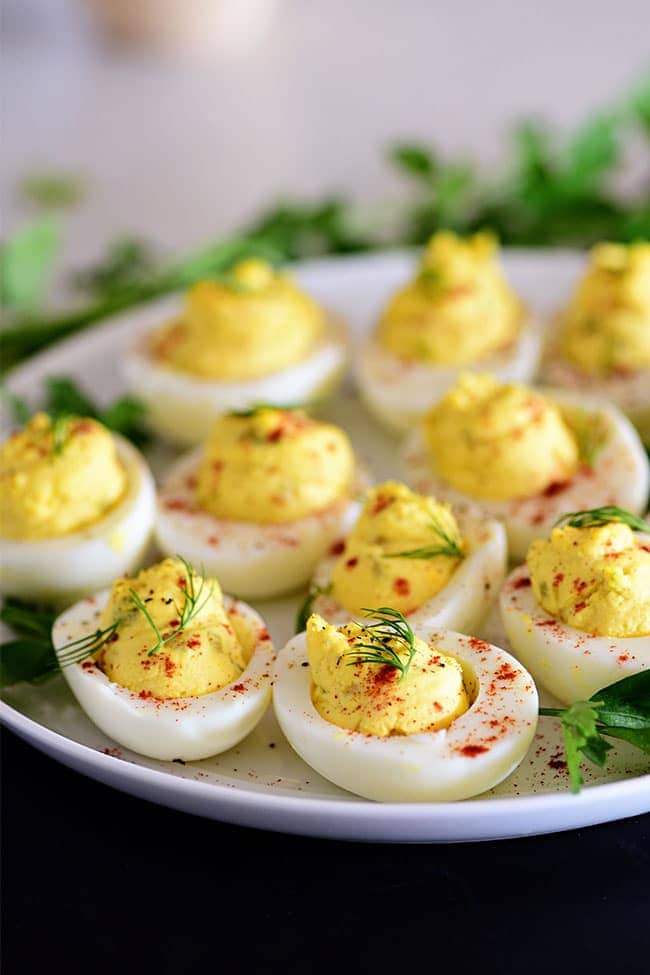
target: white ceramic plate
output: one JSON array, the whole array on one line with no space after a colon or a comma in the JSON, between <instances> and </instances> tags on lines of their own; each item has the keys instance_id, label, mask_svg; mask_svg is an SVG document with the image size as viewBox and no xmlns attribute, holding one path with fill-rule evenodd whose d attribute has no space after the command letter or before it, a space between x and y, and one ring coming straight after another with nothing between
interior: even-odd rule
<instances>
[{"instance_id":1,"label":"white ceramic plate","mask_svg":"<svg viewBox=\"0 0 650 975\"><path fill-rule=\"evenodd\" d=\"M356 798L330 784L305 765L286 744L271 712L241 746L211 760L183 765L150 760L117 747L89 722L60 677L38 687L20 685L6 691L0 709L2 722L36 747L86 775L143 798L219 820L289 832L354 840L409 842L441 842L494 839L563 830L638 814L650 810L650 777L647 758L622 742L611 755L606 771L585 768L586 786L578 797L569 793L558 722L543 718L532 749L518 770L505 782L480 798L445 804L377 804ZM121 351L136 331L161 321L179 303L174 299L147 306L59 344L15 371L8 386L36 402L42 378L57 374L71 374L106 402L122 391L118 365ZM356 338L370 326L387 295L407 277L412 259L402 253L314 262L300 268L299 279L316 297L346 317ZM506 262L513 284L542 316L562 302L580 269L581 258L572 253L509 253ZM331 408L330 417L347 428L356 446L378 478L397 475L395 442L384 436L368 418L350 390ZM295 611L302 596L256 604L268 621L277 648L292 634ZM496 643L504 641L494 620L484 635ZM151 459L160 470L170 455L160 448Z\"/></svg>"}]
</instances>

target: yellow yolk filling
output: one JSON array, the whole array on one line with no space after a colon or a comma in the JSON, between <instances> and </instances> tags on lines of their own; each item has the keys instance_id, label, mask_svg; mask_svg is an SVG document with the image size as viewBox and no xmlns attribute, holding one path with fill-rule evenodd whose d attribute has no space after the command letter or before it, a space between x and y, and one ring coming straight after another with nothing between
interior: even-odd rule
<instances>
[{"instance_id":1,"label":"yellow yolk filling","mask_svg":"<svg viewBox=\"0 0 650 975\"><path fill-rule=\"evenodd\" d=\"M578 443L558 407L537 391L514 384L500 384L489 375L466 373L461 376L456 386L431 410L425 421L425 436L435 469L439 476L454 488L471 497L489 500L506 500L529 497L542 492L551 484L565 482L575 473L579 460Z\"/></svg>"},{"instance_id":2,"label":"yellow yolk filling","mask_svg":"<svg viewBox=\"0 0 650 975\"><path fill-rule=\"evenodd\" d=\"M425 603L447 584L464 554L464 543L450 506L438 503L432 498L416 494L403 484L387 482L370 490L362 513L349 536L332 573L332 596L352 614L359 615L367 607L387 605L407 614ZM397 553L427 550L429 557L407 557Z\"/></svg>"},{"instance_id":3,"label":"yellow yolk filling","mask_svg":"<svg viewBox=\"0 0 650 975\"><path fill-rule=\"evenodd\" d=\"M639 370L650 366L650 242L627 244L600 244L593 248L589 267L560 319L559 349L562 355L586 373L596 375Z\"/></svg>"},{"instance_id":4,"label":"yellow yolk filling","mask_svg":"<svg viewBox=\"0 0 650 975\"><path fill-rule=\"evenodd\" d=\"M239 677L245 669L254 647L254 636L241 616L229 616L224 609L219 583L214 579L204 579L195 572L189 575L183 561L169 558L142 571L134 578L120 578L114 583L100 622L102 629L120 620L114 635L100 652L98 662L110 680L146 698L174 699L207 694L216 691ZM163 637L179 632L151 655L158 638L146 615L136 604L131 591L137 594ZM181 627L182 612L192 588L197 598L198 610L185 629Z\"/></svg>"},{"instance_id":5,"label":"yellow yolk filling","mask_svg":"<svg viewBox=\"0 0 650 975\"><path fill-rule=\"evenodd\" d=\"M531 544L527 558L533 590L538 603L549 613L575 628L594 635L624 638L650 634L650 546L641 542L626 524L612 523L606 525L586 528L561 527L554 529L549 540L536 540Z\"/></svg>"},{"instance_id":6,"label":"yellow yolk filling","mask_svg":"<svg viewBox=\"0 0 650 975\"><path fill-rule=\"evenodd\" d=\"M326 509L344 497L350 490L354 475L354 456L347 435L336 426L315 421L302 412L261 409L249 415L227 415L217 420L199 469L197 487L197 499L200 506L217 517L265 524L289 522Z\"/></svg>"},{"instance_id":7,"label":"yellow yolk filling","mask_svg":"<svg viewBox=\"0 0 650 975\"><path fill-rule=\"evenodd\" d=\"M416 651L405 677L400 682L400 671L386 665L355 662L355 645L368 642L369 631L353 622L336 628L314 613L307 622L307 651L312 677L312 702L322 718L342 728L376 736L405 735L436 731L446 727L469 708L470 702L464 682L462 667L456 659L415 638ZM393 644L400 654L402 649L398 644Z\"/></svg>"},{"instance_id":8,"label":"yellow yolk filling","mask_svg":"<svg viewBox=\"0 0 650 975\"><path fill-rule=\"evenodd\" d=\"M48 415L41 413L34 416L23 429L9 438L0 449L0 536L9 539L34 540L62 536L92 524L104 516L121 498L126 490L127 478L117 456L114 438L107 429L93 419L74 417L57 420L54 425Z\"/></svg>"},{"instance_id":9,"label":"yellow yolk filling","mask_svg":"<svg viewBox=\"0 0 650 975\"><path fill-rule=\"evenodd\" d=\"M170 367L204 379L230 381L254 379L271 374L300 362L309 355L324 328L325 316L321 308L295 284L288 274L275 272L269 264L256 258L238 263L224 281L202 281L193 286L188 293L185 313L177 320L163 327L154 337L152 351Z\"/></svg>"},{"instance_id":10,"label":"yellow yolk filling","mask_svg":"<svg viewBox=\"0 0 650 975\"><path fill-rule=\"evenodd\" d=\"M442 231L432 237L423 255L416 277L393 297L382 315L378 329L378 340L389 353L404 359L433 364L461 365L473 362L507 347L516 339L523 319L523 307L505 279L498 261L496 241L490 234L482 233L463 239L448 231Z\"/></svg>"}]
</instances>

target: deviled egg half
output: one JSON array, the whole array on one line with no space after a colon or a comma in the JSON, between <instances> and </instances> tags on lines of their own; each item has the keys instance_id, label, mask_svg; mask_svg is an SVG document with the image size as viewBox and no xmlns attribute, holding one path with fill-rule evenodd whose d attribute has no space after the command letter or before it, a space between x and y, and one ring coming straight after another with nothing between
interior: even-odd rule
<instances>
[{"instance_id":1,"label":"deviled egg half","mask_svg":"<svg viewBox=\"0 0 650 975\"><path fill-rule=\"evenodd\" d=\"M490 234L482 232L463 240L447 230L432 236L421 260L414 279L394 295L383 312L375 332L361 349L357 371L362 396L370 410L385 427L397 433L407 432L453 385L461 368L489 371L503 381L529 382L537 370L540 346L539 331L531 317L506 281L498 260L497 243Z\"/></svg>"},{"instance_id":2,"label":"deviled egg half","mask_svg":"<svg viewBox=\"0 0 650 975\"><path fill-rule=\"evenodd\" d=\"M411 626L421 624L472 632L480 623L497 596L505 577L507 553L505 530L498 521L471 517L458 521L450 506L413 492L402 483L386 482L368 491L362 513L347 538L335 541L327 557L317 567L297 628L303 630L306 617L312 610L329 622L339 624L366 616L367 607L388 605L406 615Z\"/></svg>"},{"instance_id":3,"label":"deviled egg half","mask_svg":"<svg viewBox=\"0 0 650 975\"><path fill-rule=\"evenodd\" d=\"M302 291L287 273L275 271L271 265L257 258L239 262L223 280L197 282L188 292L185 309L179 317L140 339L127 356L124 375L131 390L147 407L148 422L160 436L180 446L194 446L206 438L215 419L228 411L245 409L260 403L279 405L307 405L323 399L333 391L342 376L346 361L346 333L341 324Z\"/></svg>"},{"instance_id":4,"label":"deviled egg half","mask_svg":"<svg viewBox=\"0 0 650 975\"><path fill-rule=\"evenodd\" d=\"M412 629L402 615L389 607L373 610L374 622L351 622L337 628L317 615L309 617L306 631L294 637L278 655L274 700L275 711L282 730L296 752L319 773L342 788L373 800L414 802L460 800L488 790L508 776L524 758L536 731L538 698L534 682L523 666L507 653L476 638L423 625Z\"/></svg>"},{"instance_id":5,"label":"deviled egg half","mask_svg":"<svg viewBox=\"0 0 650 975\"><path fill-rule=\"evenodd\" d=\"M135 578L119 578L109 590L73 605L56 620L53 630L53 641L59 664L71 689L86 714L106 734L120 744L143 755L162 760L198 760L223 752L243 739L261 719L271 698L274 651L265 622L251 607L222 594L218 580L199 574L183 559L167 559L140 572Z\"/></svg>"},{"instance_id":6,"label":"deviled egg half","mask_svg":"<svg viewBox=\"0 0 650 975\"><path fill-rule=\"evenodd\" d=\"M308 581L318 561L325 555L334 541L345 535L360 512L359 498L368 482L345 433L338 427L314 419L301 411L286 411L266 407L224 416L217 420L205 446L181 460L170 472L159 493L156 536L159 547L166 555L180 551L218 577L227 591L245 598L266 598L296 589Z\"/></svg>"},{"instance_id":7,"label":"deviled egg half","mask_svg":"<svg viewBox=\"0 0 650 975\"><path fill-rule=\"evenodd\" d=\"M646 443L650 443L650 242L627 244L602 243L593 248L588 268L568 305L558 316L543 360L542 375L544 382L556 387L573 389L609 400L627 414Z\"/></svg>"},{"instance_id":8,"label":"deviled egg half","mask_svg":"<svg viewBox=\"0 0 650 975\"><path fill-rule=\"evenodd\" d=\"M155 514L155 490L152 476L144 459L132 444L93 419L71 416L54 419L39 412L21 430L13 434L0 448L0 592L10 596L62 605L108 585L114 577L139 567L152 533Z\"/></svg>"},{"instance_id":9,"label":"deviled egg half","mask_svg":"<svg viewBox=\"0 0 650 975\"><path fill-rule=\"evenodd\" d=\"M632 674L650 668L650 526L629 513L611 507L568 514L564 523L553 529L549 539L533 541L526 561L510 575L500 597L501 616L512 650L538 681L565 704L589 698L599 690Z\"/></svg>"},{"instance_id":10,"label":"deviled egg half","mask_svg":"<svg viewBox=\"0 0 650 975\"><path fill-rule=\"evenodd\" d=\"M648 459L634 427L616 407L559 391L545 393L516 384L502 384L487 374L465 373L407 440L403 451L408 482L417 490L450 502L455 510L504 520L511 559L523 560L533 539L546 536L554 522L565 512L615 504L638 514L645 510L650 480Z\"/></svg>"}]
</instances>

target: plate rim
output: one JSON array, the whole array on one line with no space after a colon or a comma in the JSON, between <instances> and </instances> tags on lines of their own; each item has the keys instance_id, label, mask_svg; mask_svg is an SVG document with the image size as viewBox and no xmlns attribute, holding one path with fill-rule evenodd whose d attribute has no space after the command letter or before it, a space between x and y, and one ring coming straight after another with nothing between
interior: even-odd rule
<instances>
[{"instance_id":1,"label":"plate rim","mask_svg":"<svg viewBox=\"0 0 650 975\"><path fill-rule=\"evenodd\" d=\"M313 815L346 808L350 814L349 819L365 818L371 809L370 815L381 820L406 817L418 819L425 816L447 818L453 815L457 820L471 820L490 810L490 818L505 816L515 808L521 816L574 803L623 798L620 794L630 793L630 799L647 792L648 808L650 812L650 772L613 782L597 783L584 787L578 795L568 790L520 796L506 796L487 799L477 798L447 802L376 802L358 797L348 799L285 795L267 791L260 791L226 785L218 782L204 782L173 775L164 770L152 769L103 752L49 728L14 708L5 701L0 701L0 723L30 741L46 745L51 744L56 751L71 758L79 758L83 764L117 771L117 778L132 779L169 786L168 791L184 793L197 797L206 796L223 800L225 805L274 807L274 811Z\"/></svg>"}]
</instances>

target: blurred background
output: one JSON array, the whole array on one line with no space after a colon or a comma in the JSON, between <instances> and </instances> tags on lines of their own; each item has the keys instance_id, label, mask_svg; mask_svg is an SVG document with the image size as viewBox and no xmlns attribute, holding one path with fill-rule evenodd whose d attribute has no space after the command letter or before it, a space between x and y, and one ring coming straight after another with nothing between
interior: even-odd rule
<instances>
[{"instance_id":1,"label":"blurred background","mask_svg":"<svg viewBox=\"0 0 650 975\"><path fill-rule=\"evenodd\" d=\"M650 236L650 6L646 0L599 4L584 0L489 0L399 0L2 0L2 151L0 182L4 238L44 217L57 221L5 251L4 303L19 331L3 333L8 365L45 342L21 328L61 299L61 287L44 297L46 279L65 283L64 300L91 302L85 321L146 297L187 285L197 270L219 269L229 256L218 249L225 236L253 234L283 259L422 243L439 225L465 231L490 225L507 245L584 247L601 238L629 240ZM183 260L182 274L151 280L152 270L171 255ZM55 338L79 325L72 319L47 334Z\"/></svg>"},{"instance_id":2,"label":"blurred background","mask_svg":"<svg viewBox=\"0 0 650 975\"><path fill-rule=\"evenodd\" d=\"M280 198L318 198L335 191L362 202L394 198L403 189L402 177L386 161L386 147L400 141L433 143L444 156L469 158L492 169L505 161L511 124L520 118L542 117L566 132L595 112L609 108L634 87L650 66L650 8L646 0L621 0L614 4L595 4L589 0L428 2L421 0L4 0L2 38L3 142L1 186L6 229L30 213L30 205L16 189L25 176L63 170L85 181L85 204L69 212L64 245L70 259L81 261L118 233L132 232L165 246L183 249L248 222Z\"/></svg>"}]
</instances>

